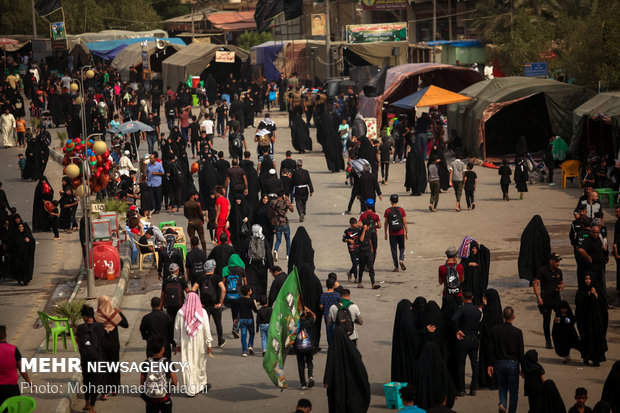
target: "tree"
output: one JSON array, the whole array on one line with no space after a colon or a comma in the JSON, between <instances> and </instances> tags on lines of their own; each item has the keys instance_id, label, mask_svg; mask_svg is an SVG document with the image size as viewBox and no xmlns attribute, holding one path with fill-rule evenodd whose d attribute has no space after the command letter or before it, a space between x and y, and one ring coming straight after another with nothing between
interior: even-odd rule
<instances>
[{"instance_id":1,"label":"tree","mask_svg":"<svg viewBox=\"0 0 620 413\"><path fill-rule=\"evenodd\" d=\"M244 31L238 38L237 43L239 47L243 49L248 50L252 47L263 43L272 40L272 36L270 32L263 32L259 34L255 31Z\"/></svg>"}]
</instances>

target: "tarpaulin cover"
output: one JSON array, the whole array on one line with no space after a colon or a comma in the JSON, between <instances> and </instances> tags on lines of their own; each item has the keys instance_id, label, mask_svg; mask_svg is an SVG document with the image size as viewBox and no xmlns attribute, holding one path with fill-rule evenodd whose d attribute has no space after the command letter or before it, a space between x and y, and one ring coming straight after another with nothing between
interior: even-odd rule
<instances>
[{"instance_id":1,"label":"tarpaulin cover","mask_svg":"<svg viewBox=\"0 0 620 413\"><path fill-rule=\"evenodd\" d=\"M542 93L544 97L552 134L564 137L572 136L572 126L573 110L594 95L593 91L584 87L575 86L549 79L521 77L504 77L491 80L485 80L464 89L459 93L473 98L473 100L454 104L448 107L448 121L450 129L456 129L460 134L466 154L476 156L483 156L481 146L484 142L484 123L500 109L529 97ZM506 148L506 153L512 152L514 148Z\"/></svg>"},{"instance_id":2,"label":"tarpaulin cover","mask_svg":"<svg viewBox=\"0 0 620 413\"><path fill-rule=\"evenodd\" d=\"M573 112L573 131L569 147L569 152L578 152L580 141L586 136L586 121L588 117L603 117L605 121L611 123L612 139L614 147L614 152L617 153L620 148L620 90L613 92L609 92L599 93L578 107Z\"/></svg>"},{"instance_id":3,"label":"tarpaulin cover","mask_svg":"<svg viewBox=\"0 0 620 413\"><path fill-rule=\"evenodd\" d=\"M128 38L113 40L90 42L92 43L86 43L86 47L90 50L91 53L108 60L112 60L126 47L132 44L146 41L155 42L159 38L151 37L140 37L138 38ZM185 42L181 39L177 38L164 38L163 40L176 45L185 46Z\"/></svg>"},{"instance_id":4,"label":"tarpaulin cover","mask_svg":"<svg viewBox=\"0 0 620 413\"><path fill-rule=\"evenodd\" d=\"M383 102L393 103L417 90L420 78L425 85L435 85L451 91L457 92L475 83L485 79L484 75L477 71L464 67L432 63L417 63L396 66L388 69L385 84L385 89L382 95L377 97L367 97L362 93L360 97L359 111L365 117L376 117L380 122Z\"/></svg>"},{"instance_id":5,"label":"tarpaulin cover","mask_svg":"<svg viewBox=\"0 0 620 413\"><path fill-rule=\"evenodd\" d=\"M247 27L254 29L256 28L256 23L254 19L254 11L243 11L239 12L222 12L214 13L207 15L207 19L217 28L226 28L223 26L239 23L250 23Z\"/></svg>"},{"instance_id":6,"label":"tarpaulin cover","mask_svg":"<svg viewBox=\"0 0 620 413\"><path fill-rule=\"evenodd\" d=\"M122 81L129 81L129 76L131 68L142 63L142 50L146 51L150 56L159 51L155 42L148 41L146 47L144 47L139 43L135 43L124 48L114 59L110 65L118 70ZM171 48L177 51L187 46L175 44L171 44L165 49ZM168 55L171 55L171 51L167 51Z\"/></svg>"},{"instance_id":7,"label":"tarpaulin cover","mask_svg":"<svg viewBox=\"0 0 620 413\"><path fill-rule=\"evenodd\" d=\"M289 43L287 41L283 42L269 41L253 47L250 49L256 53L256 63L263 66L264 75L267 81L278 81L281 77L280 71L275 67L274 63L278 54L279 54L283 47Z\"/></svg>"},{"instance_id":8,"label":"tarpaulin cover","mask_svg":"<svg viewBox=\"0 0 620 413\"><path fill-rule=\"evenodd\" d=\"M471 100L471 97L469 97L456 93L432 85L422 89L404 98L392 103L393 106L410 109L418 107L445 105L464 101Z\"/></svg>"},{"instance_id":9,"label":"tarpaulin cover","mask_svg":"<svg viewBox=\"0 0 620 413\"><path fill-rule=\"evenodd\" d=\"M77 44L83 44L102 41L116 40L130 38L148 38L152 37L163 38L168 38L168 34L166 31L159 29L153 29L155 30L143 31L110 30L93 33L91 32L73 35L71 34L67 34L67 40L68 48L71 49Z\"/></svg>"},{"instance_id":10,"label":"tarpaulin cover","mask_svg":"<svg viewBox=\"0 0 620 413\"><path fill-rule=\"evenodd\" d=\"M162 62L163 85L175 88L179 82L185 82L190 75L199 76L207 66L215 59L216 51L221 49L235 52L235 57L245 61L250 57L248 52L234 45L217 45L205 43L192 43L168 58Z\"/></svg>"},{"instance_id":11,"label":"tarpaulin cover","mask_svg":"<svg viewBox=\"0 0 620 413\"><path fill-rule=\"evenodd\" d=\"M407 56L408 42L379 42L381 43L359 44L350 44L345 47L372 65L381 66L386 63L392 65L401 61L406 62ZM400 56L393 56L393 51L394 47L400 49Z\"/></svg>"}]
</instances>

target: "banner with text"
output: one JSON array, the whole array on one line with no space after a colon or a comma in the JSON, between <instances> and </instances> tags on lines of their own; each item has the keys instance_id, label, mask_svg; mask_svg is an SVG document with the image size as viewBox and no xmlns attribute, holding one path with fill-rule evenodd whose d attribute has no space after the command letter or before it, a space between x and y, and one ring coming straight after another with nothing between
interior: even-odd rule
<instances>
[{"instance_id":1,"label":"banner with text","mask_svg":"<svg viewBox=\"0 0 620 413\"><path fill-rule=\"evenodd\" d=\"M235 61L235 52L231 51L216 51L215 62L218 63L234 63Z\"/></svg>"},{"instance_id":2,"label":"banner with text","mask_svg":"<svg viewBox=\"0 0 620 413\"><path fill-rule=\"evenodd\" d=\"M406 9L408 1L406 0L362 0L362 5L363 9L368 10L399 10Z\"/></svg>"},{"instance_id":3,"label":"banner with text","mask_svg":"<svg viewBox=\"0 0 620 413\"><path fill-rule=\"evenodd\" d=\"M401 41L407 41L407 22L398 22L396 23L385 23L371 24L349 25L346 26L346 37L347 43L353 44L358 43L388 42Z\"/></svg>"}]
</instances>

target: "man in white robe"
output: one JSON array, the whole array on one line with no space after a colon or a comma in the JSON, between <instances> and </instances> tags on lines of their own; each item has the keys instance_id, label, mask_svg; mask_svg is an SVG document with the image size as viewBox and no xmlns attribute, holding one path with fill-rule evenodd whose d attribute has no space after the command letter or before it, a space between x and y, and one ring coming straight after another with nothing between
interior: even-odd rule
<instances>
[{"instance_id":1,"label":"man in white robe","mask_svg":"<svg viewBox=\"0 0 620 413\"><path fill-rule=\"evenodd\" d=\"M7 108L0 118L0 148L9 148L14 146L14 131L16 126L16 122L14 116L10 112Z\"/></svg>"},{"instance_id":2,"label":"man in white robe","mask_svg":"<svg viewBox=\"0 0 620 413\"><path fill-rule=\"evenodd\" d=\"M177 314L174 326L175 354L180 351L181 355L181 361L187 364L181 374L183 380L181 389L185 391L186 395L192 397L201 392L206 390L207 384L206 359L207 353L211 353L211 344L213 340L211 335L208 314L203 308L200 299L196 293L190 292L187 296L184 304Z\"/></svg>"}]
</instances>

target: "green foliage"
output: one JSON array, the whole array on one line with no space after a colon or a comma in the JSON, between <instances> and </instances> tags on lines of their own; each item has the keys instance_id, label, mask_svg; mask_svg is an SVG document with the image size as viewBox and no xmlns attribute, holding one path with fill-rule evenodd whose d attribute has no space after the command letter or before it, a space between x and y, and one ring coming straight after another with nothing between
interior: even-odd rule
<instances>
[{"instance_id":1,"label":"green foliage","mask_svg":"<svg viewBox=\"0 0 620 413\"><path fill-rule=\"evenodd\" d=\"M82 307L86 304L86 300L79 299L78 300L68 301L62 301L58 303L54 306L54 311L57 316L69 319L69 324L74 331L76 330L78 322L81 318L81 311Z\"/></svg>"},{"instance_id":2,"label":"green foliage","mask_svg":"<svg viewBox=\"0 0 620 413\"><path fill-rule=\"evenodd\" d=\"M272 40L272 35L268 32L259 33L255 31L244 31L239 37L237 41L237 45L244 50L248 50L252 47L263 43Z\"/></svg>"},{"instance_id":3,"label":"green foliage","mask_svg":"<svg viewBox=\"0 0 620 413\"><path fill-rule=\"evenodd\" d=\"M109 212L113 211L117 212L121 216L125 215L129 209L129 205L125 202L121 200L114 198L104 198L103 202L105 206L105 210Z\"/></svg>"},{"instance_id":4,"label":"green foliage","mask_svg":"<svg viewBox=\"0 0 620 413\"><path fill-rule=\"evenodd\" d=\"M190 6L185 4L181 4L180 0L162 0L158 1L154 1L152 4L153 8L162 19L167 19L188 14L191 13Z\"/></svg>"},{"instance_id":5,"label":"green foliage","mask_svg":"<svg viewBox=\"0 0 620 413\"><path fill-rule=\"evenodd\" d=\"M90 0L63 0L63 7L66 25L68 34L73 34L87 32L96 32L108 29L114 29L133 30L137 31L154 29L160 27L160 18L149 1L145 0L108 0L104 1ZM31 1L0 0L0 33L7 34L32 34L32 28ZM48 37L50 28L46 20L36 16L38 35L42 37ZM45 17L51 22L62 20L62 12L59 10Z\"/></svg>"}]
</instances>

